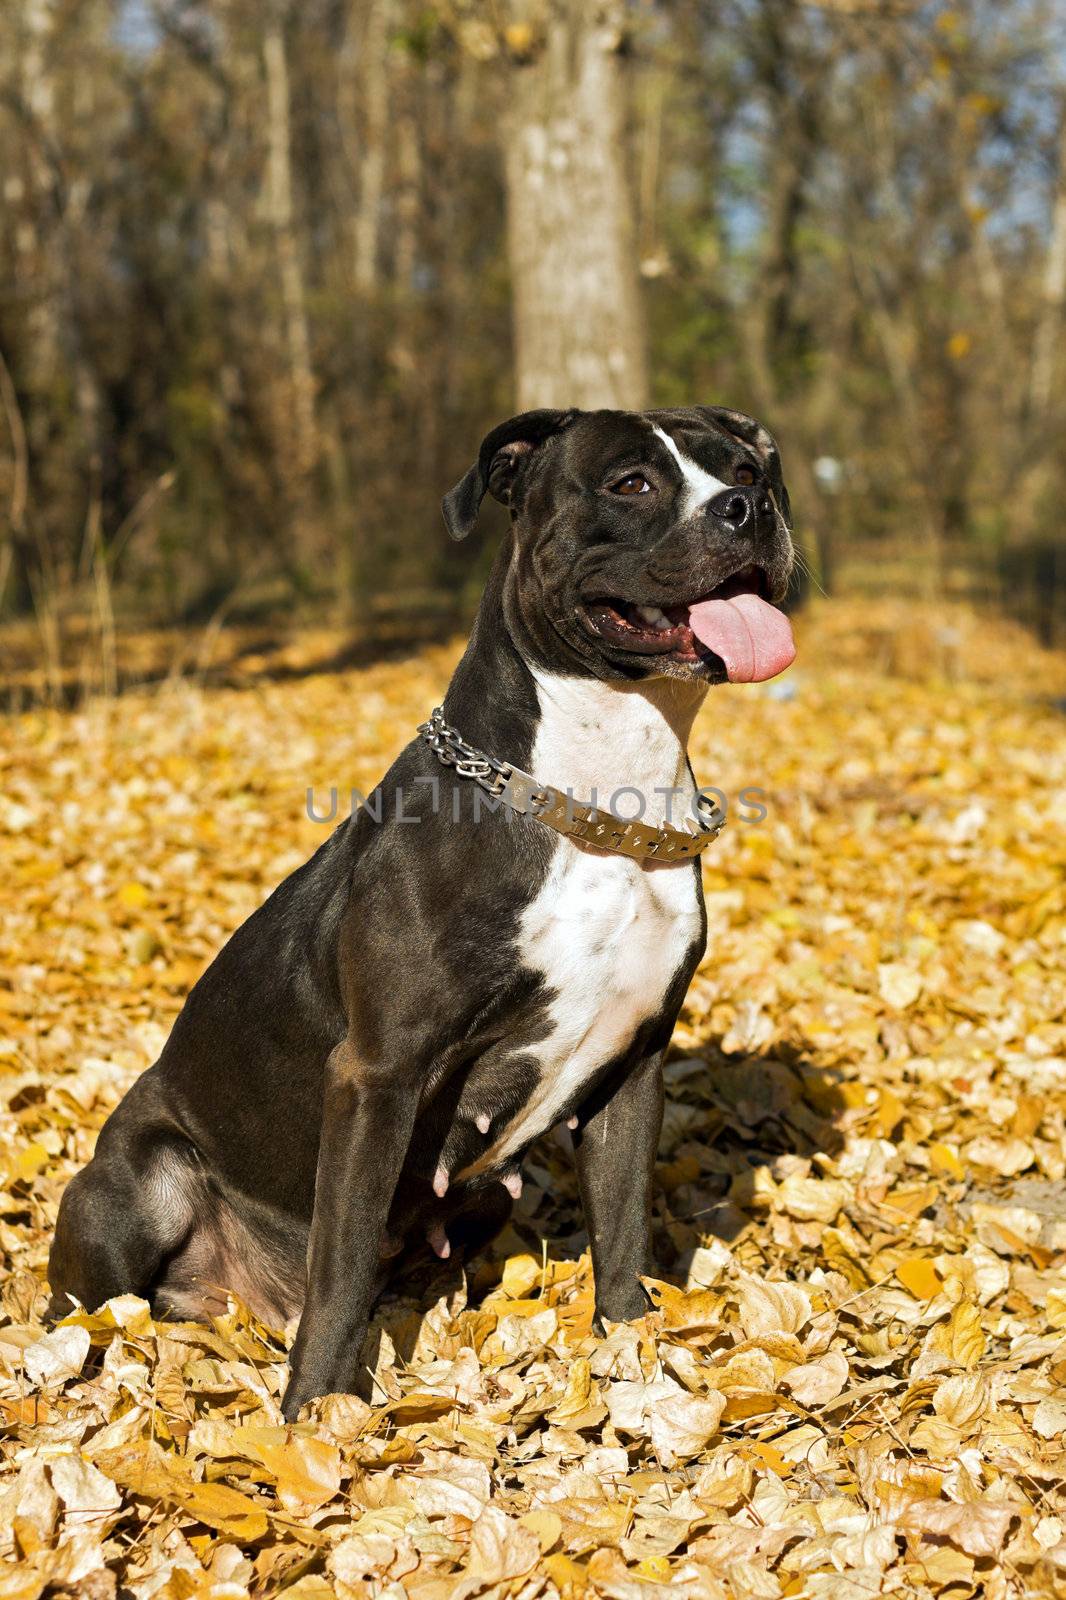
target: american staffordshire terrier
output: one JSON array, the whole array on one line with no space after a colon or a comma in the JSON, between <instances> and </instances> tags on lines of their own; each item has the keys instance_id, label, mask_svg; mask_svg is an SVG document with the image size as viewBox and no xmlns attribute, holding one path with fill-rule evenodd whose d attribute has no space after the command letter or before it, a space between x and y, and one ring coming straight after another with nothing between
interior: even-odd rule
<instances>
[{"instance_id":1,"label":"american staffordshire terrier","mask_svg":"<svg viewBox=\"0 0 1066 1600\"><path fill-rule=\"evenodd\" d=\"M495 427L443 507L449 533L464 538L487 491L510 508L510 528L497 554L469 643L439 709L408 743L376 792L238 929L191 991L160 1058L131 1088L102 1129L93 1160L65 1190L49 1264L53 1316L130 1291L150 1298L156 1313L192 1317L223 1306L231 1289L274 1326L300 1315L283 1410L290 1420L315 1395L366 1389L362 1350L375 1293L415 1248L470 1254L502 1227L521 1188L522 1159L535 1139L561 1120L571 1124L600 1319L630 1319L647 1309L639 1277L649 1270L652 1173L662 1114L661 1060L706 940L699 857L723 819L697 792L685 744L708 685L769 679L795 654L782 601L793 560L788 503L775 441L753 418L719 407L638 412L534 410Z\"/></svg>"}]
</instances>

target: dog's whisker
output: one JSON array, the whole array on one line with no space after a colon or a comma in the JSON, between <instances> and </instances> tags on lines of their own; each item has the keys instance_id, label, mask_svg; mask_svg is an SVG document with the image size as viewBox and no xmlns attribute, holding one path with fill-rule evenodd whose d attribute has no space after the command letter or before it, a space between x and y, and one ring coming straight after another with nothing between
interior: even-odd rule
<instances>
[{"instance_id":1,"label":"dog's whisker","mask_svg":"<svg viewBox=\"0 0 1066 1600\"><path fill-rule=\"evenodd\" d=\"M799 546L795 546L793 550L793 568L809 580L812 585L824 598L828 598L827 592L815 573L811 560Z\"/></svg>"}]
</instances>

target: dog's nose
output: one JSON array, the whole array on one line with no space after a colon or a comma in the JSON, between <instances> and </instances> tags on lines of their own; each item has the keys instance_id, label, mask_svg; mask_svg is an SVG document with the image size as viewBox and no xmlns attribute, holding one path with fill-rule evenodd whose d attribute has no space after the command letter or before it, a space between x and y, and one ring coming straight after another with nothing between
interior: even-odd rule
<instances>
[{"instance_id":1,"label":"dog's nose","mask_svg":"<svg viewBox=\"0 0 1066 1600\"><path fill-rule=\"evenodd\" d=\"M716 520L726 525L731 532L766 530L773 525L773 505L770 493L766 485L727 488L706 503L705 508Z\"/></svg>"},{"instance_id":2,"label":"dog's nose","mask_svg":"<svg viewBox=\"0 0 1066 1600\"><path fill-rule=\"evenodd\" d=\"M754 523L756 510L752 493L734 487L723 491L706 503L706 510L718 520L727 524L733 531L738 531Z\"/></svg>"}]
</instances>

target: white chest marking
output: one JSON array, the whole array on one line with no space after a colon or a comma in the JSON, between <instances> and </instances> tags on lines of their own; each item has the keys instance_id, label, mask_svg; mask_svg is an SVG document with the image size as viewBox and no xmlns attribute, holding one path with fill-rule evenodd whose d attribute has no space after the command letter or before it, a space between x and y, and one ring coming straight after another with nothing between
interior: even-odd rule
<instances>
[{"instance_id":1,"label":"white chest marking","mask_svg":"<svg viewBox=\"0 0 1066 1600\"><path fill-rule=\"evenodd\" d=\"M505 1159L555 1123L597 1072L628 1045L640 1024L656 1014L700 924L700 888L690 865L643 864L625 857L589 851L560 836L544 884L521 918L519 945L523 961L541 973L551 992L549 1036L532 1048L541 1072L534 1093L478 1166ZM647 818L663 816L666 802L653 789L679 787L672 816L680 826L693 790L682 740L701 697L659 680L655 696L641 686L621 686L536 674L541 713L530 770L584 800L596 786L601 806L622 786L639 788L647 798ZM628 816L635 803L631 795L618 805Z\"/></svg>"},{"instance_id":2,"label":"white chest marking","mask_svg":"<svg viewBox=\"0 0 1066 1600\"><path fill-rule=\"evenodd\" d=\"M652 430L667 447L681 471L685 487L681 511L682 518L689 516L717 494L726 490L729 486L701 467L693 460L681 452L673 438L657 426Z\"/></svg>"}]
</instances>

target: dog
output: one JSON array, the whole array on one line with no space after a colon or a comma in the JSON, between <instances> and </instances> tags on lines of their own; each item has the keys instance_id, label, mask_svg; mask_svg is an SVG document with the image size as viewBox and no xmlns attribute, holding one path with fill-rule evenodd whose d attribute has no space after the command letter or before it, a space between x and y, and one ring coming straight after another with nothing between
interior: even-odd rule
<instances>
[{"instance_id":1,"label":"dog","mask_svg":"<svg viewBox=\"0 0 1066 1600\"><path fill-rule=\"evenodd\" d=\"M597 1319L630 1320L648 1309L640 1277L651 1270L651 1181L663 1110L662 1058L707 936L698 857L722 820L699 799L685 746L709 685L770 678L795 654L782 602L793 562L789 506L776 442L754 418L720 407L635 412L540 409L514 417L486 435L473 466L442 504L453 537L469 535L487 492L511 511L467 647L440 708L405 748L377 791L238 929L191 991L158 1061L135 1082L101 1131L93 1160L66 1187L49 1261L52 1317L129 1292L149 1298L157 1315L200 1316L236 1292L271 1326L299 1316L283 1410L289 1421L316 1395L367 1391L362 1351L375 1295L417 1251L469 1256L503 1227L521 1190L521 1162L533 1141L560 1122L570 1123L594 1272Z\"/></svg>"}]
</instances>

